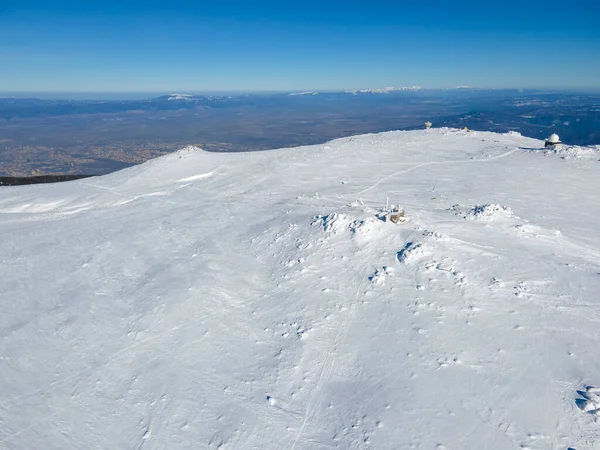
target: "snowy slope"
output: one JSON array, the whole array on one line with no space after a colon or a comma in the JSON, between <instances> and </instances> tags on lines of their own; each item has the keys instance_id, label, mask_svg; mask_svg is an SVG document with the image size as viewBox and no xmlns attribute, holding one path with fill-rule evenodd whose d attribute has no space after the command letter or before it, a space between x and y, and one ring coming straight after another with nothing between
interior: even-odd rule
<instances>
[{"instance_id":1,"label":"snowy slope","mask_svg":"<svg viewBox=\"0 0 600 450\"><path fill-rule=\"evenodd\" d=\"M600 386L600 204L599 149L564 148L553 153L541 150L542 142L516 135L438 129L429 131L395 132L342 139L318 146L254 153L208 153L191 148L106 176L61 184L0 188L0 390L0 448L5 449L565 449L600 449L600 422L595 422L600 396L585 386ZM410 222L398 225L378 218L388 201L403 207Z\"/></svg>"}]
</instances>

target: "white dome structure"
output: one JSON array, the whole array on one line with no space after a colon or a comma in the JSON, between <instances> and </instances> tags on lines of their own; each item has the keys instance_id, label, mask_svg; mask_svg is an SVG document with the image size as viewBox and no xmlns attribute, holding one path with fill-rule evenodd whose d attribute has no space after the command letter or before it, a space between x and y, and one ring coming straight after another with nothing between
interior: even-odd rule
<instances>
[{"instance_id":1,"label":"white dome structure","mask_svg":"<svg viewBox=\"0 0 600 450\"><path fill-rule=\"evenodd\" d=\"M545 143L545 147L557 145L557 144L561 144L561 142L559 136L556 134L554 133L547 138L546 137Z\"/></svg>"}]
</instances>

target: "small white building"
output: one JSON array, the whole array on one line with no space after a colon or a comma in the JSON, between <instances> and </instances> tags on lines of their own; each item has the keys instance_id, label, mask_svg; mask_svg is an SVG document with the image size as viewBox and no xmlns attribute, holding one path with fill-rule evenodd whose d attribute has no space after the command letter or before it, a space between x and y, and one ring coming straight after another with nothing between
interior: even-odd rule
<instances>
[{"instance_id":1,"label":"small white building","mask_svg":"<svg viewBox=\"0 0 600 450\"><path fill-rule=\"evenodd\" d=\"M547 138L546 137L545 143L545 147L556 145L561 143L559 136L556 134L554 133Z\"/></svg>"}]
</instances>

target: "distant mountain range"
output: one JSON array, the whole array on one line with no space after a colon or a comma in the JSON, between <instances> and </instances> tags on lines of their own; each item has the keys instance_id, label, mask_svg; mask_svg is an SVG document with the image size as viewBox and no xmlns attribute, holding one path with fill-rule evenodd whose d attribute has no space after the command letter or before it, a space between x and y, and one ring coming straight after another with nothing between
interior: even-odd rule
<instances>
[{"instance_id":1,"label":"distant mountain range","mask_svg":"<svg viewBox=\"0 0 600 450\"><path fill-rule=\"evenodd\" d=\"M356 95L359 94L388 94L396 92L419 91L423 89L419 86L411 86L409 87L389 87L373 89L369 89L355 90L346 91L344 92Z\"/></svg>"},{"instance_id":2,"label":"distant mountain range","mask_svg":"<svg viewBox=\"0 0 600 450\"><path fill-rule=\"evenodd\" d=\"M358 98L368 103L382 101L386 97L400 101L410 99L410 95L419 95L416 99L441 98L463 95L466 90L476 96L486 96L492 98L522 96L525 91L519 90L491 90L471 89L427 90L417 86L409 87L391 87L351 90L335 92L319 92L313 91L285 93L255 93L228 95L200 95L181 93L170 94L148 99L126 100L75 100L65 99L55 100L49 99L0 97L0 119L10 120L15 118L38 117L80 114L105 114L132 111L169 111L183 109L237 107L243 105L250 105L254 107L267 107L278 106L295 107L312 99L319 101L348 101L354 104ZM541 92L531 90L527 93Z\"/></svg>"},{"instance_id":3,"label":"distant mountain range","mask_svg":"<svg viewBox=\"0 0 600 450\"><path fill-rule=\"evenodd\" d=\"M370 89L334 92L310 92L266 94L258 93L227 95L196 95L181 93L176 93L143 100L52 100L48 99L0 97L0 117L8 120L18 117L40 117L54 115L89 114L98 114L115 113L129 111L150 111L186 109L202 107L206 108L215 107L238 106L244 104L253 105L262 104L266 106L277 105L292 101L297 98L318 96L322 99L342 99L349 96L376 94L396 94L420 91L420 86L409 87Z\"/></svg>"},{"instance_id":4,"label":"distant mountain range","mask_svg":"<svg viewBox=\"0 0 600 450\"><path fill-rule=\"evenodd\" d=\"M257 105L272 106L292 102L296 99L317 96L321 99L341 99L358 95L381 94L394 94L415 92L421 89L409 88L385 88L381 89L368 89L353 91L319 93L315 92L263 94L213 95L196 95L176 93L143 100L56 100L30 98L0 98L0 118L8 120L20 117L40 117L58 115L87 114L99 114L116 113L130 111L166 111L182 109L205 108L221 108L230 106L249 105ZM288 106L294 106L293 102Z\"/></svg>"},{"instance_id":5,"label":"distant mountain range","mask_svg":"<svg viewBox=\"0 0 600 450\"><path fill-rule=\"evenodd\" d=\"M403 92L411 92L423 90L423 88L419 86L408 86L406 87L393 87L375 88L351 90L325 92L309 91L286 93L282 95L296 96L334 95L345 94L359 95L360 94L387 94ZM180 94L172 94L159 97L156 100L180 101L191 102L203 99L212 98L227 98L232 99L239 96L212 96L202 95ZM272 95L281 95L283 94L270 94ZM261 94L265 96L269 94Z\"/></svg>"}]
</instances>

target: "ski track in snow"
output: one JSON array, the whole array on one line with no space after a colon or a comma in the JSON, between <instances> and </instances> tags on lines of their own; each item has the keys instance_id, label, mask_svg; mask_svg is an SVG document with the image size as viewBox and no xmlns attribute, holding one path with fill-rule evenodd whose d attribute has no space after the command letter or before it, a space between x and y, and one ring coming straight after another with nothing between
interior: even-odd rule
<instances>
[{"instance_id":1,"label":"ski track in snow","mask_svg":"<svg viewBox=\"0 0 600 450\"><path fill-rule=\"evenodd\" d=\"M542 143L520 135L440 130L386 133L341 139L319 146L246 154L210 154L191 148L106 176L63 184L0 189L0 259L0 283L4 300L0 317L0 384L6 397L0 412L0 447L33 449L134 448L284 449L377 448L596 449L600 441L600 364L596 356L600 341L600 254L597 162L593 157L563 159L561 155L593 155L595 150L532 151ZM396 225L385 218L387 199L398 199L409 221Z\"/></svg>"},{"instance_id":2,"label":"ski track in snow","mask_svg":"<svg viewBox=\"0 0 600 450\"><path fill-rule=\"evenodd\" d=\"M310 406L315 396L319 389L325 374L328 375L331 370L330 364L331 352L336 349L339 342L348 331L355 314L357 308L356 303L359 298L359 291L363 285L364 279L355 287L354 304L351 305L350 313L348 315L348 320L346 321L346 325L339 330L333 342L325 360L322 365L317 381L308 400L302 424L292 444L291 449L294 450L297 444L299 439L304 431L308 418L313 414Z\"/></svg>"},{"instance_id":3,"label":"ski track in snow","mask_svg":"<svg viewBox=\"0 0 600 450\"><path fill-rule=\"evenodd\" d=\"M519 147L496 156L482 159L463 160L455 161L435 161L420 163L409 168L389 175L382 178L367 188L353 194L354 197L361 195L373 189L382 183L396 176L410 172L420 168L436 165L453 164L465 164L489 162L504 158L521 150Z\"/></svg>"}]
</instances>

